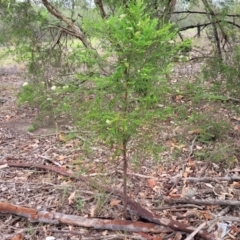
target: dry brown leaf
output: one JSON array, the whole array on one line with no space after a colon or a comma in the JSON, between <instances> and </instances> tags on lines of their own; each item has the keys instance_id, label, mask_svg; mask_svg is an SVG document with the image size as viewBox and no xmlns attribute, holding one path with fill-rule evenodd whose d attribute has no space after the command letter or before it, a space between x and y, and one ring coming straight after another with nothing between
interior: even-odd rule
<instances>
[{"instance_id":1,"label":"dry brown leaf","mask_svg":"<svg viewBox=\"0 0 240 240\"><path fill-rule=\"evenodd\" d=\"M108 234L108 230L107 230L103 232L102 231L102 235L106 236Z\"/></svg>"},{"instance_id":2,"label":"dry brown leaf","mask_svg":"<svg viewBox=\"0 0 240 240\"><path fill-rule=\"evenodd\" d=\"M212 184L208 183L205 183L206 186L210 188L214 188Z\"/></svg>"},{"instance_id":3,"label":"dry brown leaf","mask_svg":"<svg viewBox=\"0 0 240 240\"><path fill-rule=\"evenodd\" d=\"M118 205L121 201L122 200L115 199L111 201L110 204L111 207Z\"/></svg>"},{"instance_id":4,"label":"dry brown leaf","mask_svg":"<svg viewBox=\"0 0 240 240\"><path fill-rule=\"evenodd\" d=\"M191 167L195 167L196 163L196 161L194 161L190 158L188 161L188 166Z\"/></svg>"},{"instance_id":5,"label":"dry brown leaf","mask_svg":"<svg viewBox=\"0 0 240 240\"><path fill-rule=\"evenodd\" d=\"M20 234L18 234L14 236L10 239L13 240L23 240L25 238Z\"/></svg>"},{"instance_id":6,"label":"dry brown leaf","mask_svg":"<svg viewBox=\"0 0 240 240\"><path fill-rule=\"evenodd\" d=\"M240 168L235 168L231 170L229 171L231 172L240 172Z\"/></svg>"},{"instance_id":7,"label":"dry brown leaf","mask_svg":"<svg viewBox=\"0 0 240 240\"><path fill-rule=\"evenodd\" d=\"M147 181L150 187L153 188L156 184L156 180L154 179L148 179Z\"/></svg>"},{"instance_id":8,"label":"dry brown leaf","mask_svg":"<svg viewBox=\"0 0 240 240\"><path fill-rule=\"evenodd\" d=\"M174 238L174 240L181 240L182 238L182 233L178 232L177 232Z\"/></svg>"},{"instance_id":9,"label":"dry brown leaf","mask_svg":"<svg viewBox=\"0 0 240 240\"><path fill-rule=\"evenodd\" d=\"M162 166L158 166L158 171L159 173L163 173L164 172L164 168Z\"/></svg>"},{"instance_id":10,"label":"dry brown leaf","mask_svg":"<svg viewBox=\"0 0 240 240\"><path fill-rule=\"evenodd\" d=\"M170 146L174 146L176 144L172 141L168 140L167 142L166 140L166 145Z\"/></svg>"},{"instance_id":11,"label":"dry brown leaf","mask_svg":"<svg viewBox=\"0 0 240 240\"><path fill-rule=\"evenodd\" d=\"M62 142L66 142L66 140L63 134L59 133L58 135L57 133L57 139Z\"/></svg>"},{"instance_id":12,"label":"dry brown leaf","mask_svg":"<svg viewBox=\"0 0 240 240\"><path fill-rule=\"evenodd\" d=\"M183 173L183 177L186 178L188 177L188 173L186 171Z\"/></svg>"},{"instance_id":13,"label":"dry brown leaf","mask_svg":"<svg viewBox=\"0 0 240 240\"><path fill-rule=\"evenodd\" d=\"M194 129L196 130L188 131L188 134L192 135L196 134L200 134L202 130L200 129Z\"/></svg>"},{"instance_id":14,"label":"dry brown leaf","mask_svg":"<svg viewBox=\"0 0 240 240\"><path fill-rule=\"evenodd\" d=\"M181 194L171 194L171 192L168 196L171 198L181 198Z\"/></svg>"},{"instance_id":15,"label":"dry brown leaf","mask_svg":"<svg viewBox=\"0 0 240 240\"><path fill-rule=\"evenodd\" d=\"M234 181L230 186L234 188L238 188L236 189L240 188L240 182L238 182Z\"/></svg>"},{"instance_id":16,"label":"dry brown leaf","mask_svg":"<svg viewBox=\"0 0 240 240\"><path fill-rule=\"evenodd\" d=\"M238 117L233 116L233 117L230 118L237 121L240 121L240 118Z\"/></svg>"},{"instance_id":17,"label":"dry brown leaf","mask_svg":"<svg viewBox=\"0 0 240 240\"><path fill-rule=\"evenodd\" d=\"M231 162L233 166L234 166L239 163L238 159L235 155L234 158Z\"/></svg>"},{"instance_id":18,"label":"dry brown leaf","mask_svg":"<svg viewBox=\"0 0 240 240\"><path fill-rule=\"evenodd\" d=\"M6 116L6 121L8 121L14 116L7 115Z\"/></svg>"},{"instance_id":19,"label":"dry brown leaf","mask_svg":"<svg viewBox=\"0 0 240 240\"><path fill-rule=\"evenodd\" d=\"M68 143L64 145L66 148L71 148L75 146L71 143Z\"/></svg>"},{"instance_id":20,"label":"dry brown leaf","mask_svg":"<svg viewBox=\"0 0 240 240\"><path fill-rule=\"evenodd\" d=\"M72 204L74 199L75 199L75 197L76 191L75 191L72 193L71 194L68 198L69 205L70 204Z\"/></svg>"},{"instance_id":21,"label":"dry brown leaf","mask_svg":"<svg viewBox=\"0 0 240 240\"><path fill-rule=\"evenodd\" d=\"M239 228L234 225L232 226L231 227L231 231L233 231L235 233L239 233L240 232Z\"/></svg>"},{"instance_id":22,"label":"dry brown leaf","mask_svg":"<svg viewBox=\"0 0 240 240\"><path fill-rule=\"evenodd\" d=\"M196 149L199 150L203 149L204 148L198 145L196 145Z\"/></svg>"},{"instance_id":23,"label":"dry brown leaf","mask_svg":"<svg viewBox=\"0 0 240 240\"><path fill-rule=\"evenodd\" d=\"M173 194L179 191L177 190L179 189L175 188L173 189L172 189L170 193Z\"/></svg>"},{"instance_id":24,"label":"dry brown leaf","mask_svg":"<svg viewBox=\"0 0 240 240\"><path fill-rule=\"evenodd\" d=\"M177 101L181 100L185 97L182 95L177 95L176 98Z\"/></svg>"},{"instance_id":25,"label":"dry brown leaf","mask_svg":"<svg viewBox=\"0 0 240 240\"><path fill-rule=\"evenodd\" d=\"M145 197L145 193L141 192L137 193L140 195L138 196Z\"/></svg>"},{"instance_id":26,"label":"dry brown leaf","mask_svg":"<svg viewBox=\"0 0 240 240\"><path fill-rule=\"evenodd\" d=\"M154 238L152 236L142 232L138 232L140 233L136 233L136 235L140 235L142 237L147 240L153 240ZM158 239L161 240L163 239ZM156 240L156 239L155 238L155 240Z\"/></svg>"},{"instance_id":27,"label":"dry brown leaf","mask_svg":"<svg viewBox=\"0 0 240 240\"><path fill-rule=\"evenodd\" d=\"M238 132L240 130L238 125L235 125L233 128L234 131Z\"/></svg>"},{"instance_id":28,"label":"dry brown leaf","mask_svg":"<svg viewBox=\"0 0 240 240\"><path fill-rule=\"evenodd\" d=\"M157 193L159 193L161 191L161 187L159 186L155 186L152 188L154 192L155 191Z\"/></svg>"},{"instance_id":29,"label":"dry brown leaf","mask_svg":"<svg viewBox=\"0 0 240 240\"><path fill-rule=\"evenodd\" d=\"M188 191L188 188L184 187L182 188L181 197L185 197Z\"/></svg>"},{"instance_id":30,"label":"dry brown leaf","mask_svg":"<svg viewBox=\"0 0 240 240\"><path fill-rule=\"evenodd\" d=\"M58 158L59 161L61 161L65 159L65 156L64 155L60 155Z\"/></svg>"},{"instance_id":31,"label":"dry brown leaf","mask_svg":"<svg viewBox=\"0 0 240 240\"><path fill-rule=\"evenodd\" d=\"M43 226L42 229L45 235L47 235L48 231L47 233L47 229L46 226Z\"/></svg>"},{"instance_id":32,"label":"dry brown leaf","mask_svg":"<svg viewBox=\"0 0 240 240\"><path fill-rule=\"evenodd\" d=\"M213 219L212 214L211 216L208 212L204 211L205 212L202 212L203 217L207 220L212 220Z\"/></svg>"},{"instance_id":33,"label":"dry brown leaf","mask_svg":"<svg viewBox=\"0 0 240 240\"><path fill-rule=\"evenodd\" d=\"M1 166L0 164L0 169L7 168L8 166L8 164L2 164Z\"/></svg>"},{"instance_id":34,"label":"dry brown leaf","mask_svg":"<svg viewBox=\"0 0 240 240\"><path fill-rule=\"evenodd\" d=\"M90 211L90 217L95 217L96 213L97 207L98 206L95 205L91 206Z\"/></svg>"},{"instance_id":35,"label":"dry brown leaf","mask_svg":"<svg viewBox=\"0 0 240 240\"><path fill-rule=\"evenodd\" d=\"M68 227L70 231L74 231L75 227L74 229L74 226L69 225Z\"/></svg>"}]
</instances>

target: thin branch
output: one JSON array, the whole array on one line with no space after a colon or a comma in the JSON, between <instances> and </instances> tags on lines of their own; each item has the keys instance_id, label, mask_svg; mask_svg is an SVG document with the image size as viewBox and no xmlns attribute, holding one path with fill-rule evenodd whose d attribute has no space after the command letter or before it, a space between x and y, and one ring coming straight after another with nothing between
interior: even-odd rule
<instances>
[{"instance_id":1,"label":"thin branch","mask_svg":"<svg viewBox=\"0 0 240 240\"><path fill-rule=\"evenodd\" d=\"M209 15L207 14L212 15L212 13L203 12L199 11L191 11L187 10L185 11L174 11L173 14L185 14L183 13L190 14L196 14ZM240 18L240 15L238 14L227 14L223 16L231 17L235 17L239 18L238 17ZM221 14L215 13L216 16L221 16Z\"/></svg>"},{"instance_id":2,"label":"thin branch","mask_svg":"<svg viewBox=\"0 0 240 240\"><path fill-rule=\"evenodd\" d=\"M164 201L174 203L187 203L203 205L213 205L230 206L240 206L240 201L234 200L228 200L208 199L201 200L189 198L183 198L175 199L167 197L163 197Z\"/></svg>"},{"instance_id":3,"label":"thin branch","mask_svg":"<svg viewBox=\"0 0 240 240\"><path fill-rule=\"evenodd\" d=\"M183 31L193 28L202 27L206 27L213 24L224 22L234 26L238 28L240 28L240 25L237 24L233 22L229 21L222 20L218 20L214 22L202 23L204 24L191 25L184 27L180 28L179 31Z\"/></svg>"},{"instance_id":4,"label":"thin branch","mask_svg":"<svg viewBox=\"0 0 240 240\"><path fill-rule=\"evenodd\" d=\"M207 23L199 24L195 25L191 25L184 27L180 28L179 31L183 31L193 28L201 27L205 27L213 24L213 22L209 22Z\"/></svg>"},{"instance_id":5,"label":"thin branch","mask_svg":"<svg viewBox=\"0 0 240 240\"><path fill-rule=\"evenodd\" d=\"M219 222L221 217L224 215L224 216L229 212L230 208L230 206L228 206L226 207L215 216L214 215L214 219L210 221L208 225L209 225L208 230L208 232L212 231L212 230L217 222Z\"/></svg>"},{"instance_id":6,"label":"thin branch","mask_svg":"<svg viewBox=\"0 0 240 240\"><path fill-rule=\"evenodd\" d=\"M204 222L198 226L195 230L196 231L194 231L184 240L192 240L197 233L205 227L206 223L207 222Z\"/></svg>"},{"instance_id":7,"label":"thin branch","mask_svg":"<svg viewBox=\"0 0 240 240\"><path fill-rule=\"evenodd\" d=\"M68 27L72 32L72 36L73 35L77 38L81 40L85 47L88 48L93 49L92 45L91 44L87 39L83 32L79 29L79 27L74 24L74 23L59 12L51 3L46 0L42 0L43 5L45 6L50 13L58 19L66 23Z\"/></svg>"},{"instance_id":8,"label":"thin branch","mask_svg":"<svg viewBox=\"0 0 240 240\"><path fill-rule=\"evenodd\" d=\"M202 182L209 182L214 181L212 182L227 181L240 181L240 176L227 176L223 177L198 177L200 178L196 177L191 177L185 178L185 181Z\"/></svg>"},{"instance_id":9,"label":"thin branch","mask_svg":"<svg viewBox=\"0 0 240 240\"><path fill-rule=\"evenodd\" d=\"M36 209L24 207L18 205L14 205L4 202L0 202L0 213L9 213L27 218L31 222L35 222L55 224L65 224L79 226L101 230L105 229L115 231L138 232L149 232L154 233L169 232L173 231L171 229L166 227L157 225L152 223L146 223L138 221L124 220L112 220L97 218L91 218L83 217L75 215L70 215L57 212L37 211Z\"/></svg>"}]
</instances>

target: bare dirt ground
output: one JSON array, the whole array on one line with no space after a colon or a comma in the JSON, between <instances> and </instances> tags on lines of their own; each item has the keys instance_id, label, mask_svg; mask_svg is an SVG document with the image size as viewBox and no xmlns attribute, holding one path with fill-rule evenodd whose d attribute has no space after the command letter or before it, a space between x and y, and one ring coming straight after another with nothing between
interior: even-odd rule
<instances>
[{"instance_id":1,"label":"bare dirt ground","mask_svg":"<svg viewBox=\"0 0 240 240\"><path fill-rule=\"evenodd\" d=\"M129 222L122 220L122 194L116 191L122 191L122 174L121 159L112 160L111 151L101 144L91 146L86 150L85 146L88 139L79 133L79 137L65 141L62 136L65 132L57 133L52 126L37 129L34 133L27 132L37 114L37 110L17 105L16 94L24 81L24 75L17 67L14 67L0 75L0 231L0 238L5 240L36 239L56 240L79 239L167 239L171 240L192 239L240 239L240 218L239 214L240 200L240 171L238 149L240 141L240 119L220 102L216 104L203 103L199 105L197 111L220 115L230 123L230 128L223 139L206 144L199 142L197 137L198 128L191 132L189 126L173 124L170 120L162 125L158 141L164 148L160 157L162 162L155 162L151 158L138 162L131 160L129 164L129 194L128 204ZM183 76L192 76L193 65L179 72ZM215 162L210 161L217 154L221 155L221 161ZM195 230L196 237L187 238L192 230ZM206 154L201 158L204 149Z\"/></svg>"}]
</instances>

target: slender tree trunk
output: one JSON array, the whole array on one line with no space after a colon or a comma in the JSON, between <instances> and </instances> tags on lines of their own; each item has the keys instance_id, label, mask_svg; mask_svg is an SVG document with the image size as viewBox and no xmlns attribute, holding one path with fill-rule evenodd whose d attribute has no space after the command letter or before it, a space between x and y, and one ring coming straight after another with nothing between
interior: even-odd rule
<instances>
[{"instance_id":1,"label":"slender tree trunk","mask_svg":"<svg viewBox=\"0 0 240 240\"><path fill-rule=\"evenodd\" d=\"M106 14L105 10L104 9L102 0L94 0L95 5L98 6L98 7L100 11L101 16L104 20L105 19L107 15Z\"/></svg>"},{"instance_id":2,"label":"slender tree trunk","mask_svg":"<svg viewBox=\"0 0 240 240\"><path fill-rule=\"evenodd\" d=\"M176 4L176 0L165 0L165 4L164 9L165 7L163 15L164 22L168 22L170 21L171 15L174 9Z\"/></svg>"},{"instance_id":3,"label":"slender tree trunk","mask_svg":"<svg viewBox=\"0 0 240 240\"><path fill-rule=\"evenodd\" d=\"M124 139L122 144L123 146L122 145L123 149L122 151L123 159L123 170L124 174L123 179L123 186L124 200L123 207L124 205L123 210L123 215L125 218L126 220L127 216L127 171L128 167L127 150L127 141L128 140Z\"/></svg>"},{"instance_id":4,"label":"slender tree trunk","mask_svg":"<svg viewBox=\"0 0 240 240\"><path fill-rule=\"evenodd\" d=\"M217 19L215 14L213 10L211 8L207 1L208 0L202 0L203 3L205 7L207 13L211 13L209 14L207 14L209 19L212 23L214 35L216 47L217 47L217 53L220 60L224 59L222 57L222 53L221 49L220 40L217 28L217 22L216 24Z\"/></svg>"}]
</instances>

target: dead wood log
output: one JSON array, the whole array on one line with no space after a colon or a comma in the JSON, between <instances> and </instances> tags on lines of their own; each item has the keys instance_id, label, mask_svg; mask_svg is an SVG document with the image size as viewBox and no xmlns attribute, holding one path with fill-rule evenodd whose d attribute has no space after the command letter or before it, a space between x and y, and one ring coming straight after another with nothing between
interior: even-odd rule
<instances>
[{"instance_id":1,"label":"dead wood log","mask_svg":"<svg viewBox=\"0 0 240 240\"><path fill-rule=\"evenodd\" d=\"M152 223L165 226L178 231L184 231L182 232L192 233L195 229L196 228L186 224L178 221L160 217L153 214L144 208L139 204L133 200L129 197L127 197L127 203L130 208L130 210L143 219L147 220L151 223ZM6 163L11 167L34 168L44 169L47 170L55 172L61 175L85 182L90 182L84 177L80 176L76 176L73 174L66 171L65 170L58 167L55 167L47 165L41 165L29 163L26 163L9 161ZM102 189L109 193L113 194L120 197L123 200L124 196L122 192L118 191L99 185L98 186L94 185L92 186L95 188ZM214 236L203 230L201 230L196 234L206 240L217 240Z\"/></svg>"},{"instance_id":2,"label":"dead wood log","mask_svg":"<svg viewBox=\"0 0 240 240\"><path fill-rule=\"evenodd\" d=\"M59 223L78 226L96 229L105 230L121 231L134 232L140 232L161 233L168 233L173 231L170 228L151 223L146 223L138 221L122 220L109 220L97 218L88 218L74 215L70 215L57 212L40 211L30 208L14 205L4 202L0 202L0 213L9 213L27 218L31 222L37 222L55 224L61 224Z\"/></svg>"}]
</instances>

